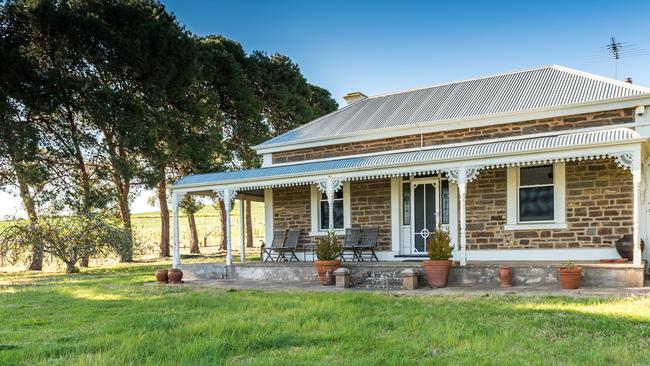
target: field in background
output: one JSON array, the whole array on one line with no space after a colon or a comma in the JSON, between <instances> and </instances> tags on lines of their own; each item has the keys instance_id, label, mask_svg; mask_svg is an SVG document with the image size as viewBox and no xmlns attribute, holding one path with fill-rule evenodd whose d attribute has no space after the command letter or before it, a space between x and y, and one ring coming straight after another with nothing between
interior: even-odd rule
<instances>
[{"instance_id":1,"label":"field in background","mask_svg":"<svg viewBox=\"0 0 650 366\"><path fill-rule=\"evenodd\" d=\"M221 224L218 211L211 205L206 205L202 210L195 214L195 218L202 254L216 254L221 240ZM135 237L146 246L148 254L156 254L160 237L160 217L157 211L149 213L132 214L132 224ZM264 240L264 204L260 202L252 202L253 236L253 244L257 249L260 245L260 240ZM239 254L240 232L240 206L237 200L231 212L231 238L234 252ZM187 216L182 211L179 218L181 254L189 254L190 234ZM259 249L253 250L256 254ZM249 247L248 251L252 251Z\"/></svg>"},{"instance_id":2,"label":"field in background","mask_svg":"<svg viewBox=\"0 0 650 366\"><path fill-rule=\"evenodd\" d=\"M158 212L151 212L147 213L132 214L132 224L135 238L140 244L140 249L135 258L142 260L150 260L158 257L161 225L160 217ZM221 225L218 211L211 205L206 205L203 209L196 213L195 217L200 245L201 254L210 256L225 255L225 251L220 251L219 247L221 239ZM247 257L255 256L259 257L259 248L265 232L264 223L264 204L260 202L252 202L253 248L246 248ZM231 237L233 248L233 256L239 256L240 236L240 208L239 201L236 201L231 212ZM179 219L181 254L188 255L190 240L189 225L187 216L182 210ZM47 270L61 270L64 266L51 256L46 255L44 264ZM0 262L0 271L17 271L25 269L27 263L19 263L15 265ZM117 258L93 258L90 263L91 267L101 265L117 263ZM11 221L0 221L0 231L13 222Z\"/></svg>"}]
</instances>

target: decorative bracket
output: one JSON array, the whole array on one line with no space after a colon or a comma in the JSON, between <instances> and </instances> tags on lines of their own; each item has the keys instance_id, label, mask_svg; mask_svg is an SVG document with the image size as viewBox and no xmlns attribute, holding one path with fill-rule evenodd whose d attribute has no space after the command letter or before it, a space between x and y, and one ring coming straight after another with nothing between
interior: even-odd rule
<instances>
[{"instance_id":1,"label":"decorative bracket","mask_svg":"<svg viewBox=\"0 0 650 366\"><path fill-rule=\"evenodd\" d=\"M224 203L225 207L227 211L230 211L231 205L233 201L236 197L237 195L237 191L233 189L227 188L223 188L221 189L217 189L213 190L216 195L217 199L222 200Z\"/></svg>"},{"instance_id":2,"label":"decorative bracket","mask_svg":"<svg viewBox=\"0 0 650 366\"><path fill-rule=\"evenodd\" d=\"M326 194L329 204L333 203L334 198L334 194L339 190L340 190L343 184L343 179L334 179L330 177L326 179L315 182L319 191Z\"/></svg>"},{"instance_id":3,"label":"decorative bracket","mask_svg":"<svg viewBox=\"0 0 650 366\"><path fill-rule=\"evenodd\" d=\"M614 153L608 154L610 157L614 159L618 166L624 169L631 170L633 165L633 154L630 152L625 152L623 153Z\"/></svg>"},{"instance_id":4,"label":"decorative bracket","mask_svg":"<svg viewBox=\"0 0 650 366\"><path fill-rule=\"evenodd\" d=\"M447 175L448 179L454 183L458 184L462 184L470 182L474 180L479 175L480 171L480 167L461 167L459 168L455 168L446 170Z\"/></svg>"}]
</instances>

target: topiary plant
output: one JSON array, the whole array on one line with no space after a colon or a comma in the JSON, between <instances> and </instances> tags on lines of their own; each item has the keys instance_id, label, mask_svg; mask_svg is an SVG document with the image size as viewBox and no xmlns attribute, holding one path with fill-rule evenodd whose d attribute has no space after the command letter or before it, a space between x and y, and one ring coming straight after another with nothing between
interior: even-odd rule
<instances>
[{"instance_id":1,"label":"topiary plant","mask_svg":"<svg viewBox=\"0 0 650 366\"><path fill-rule=\"evenodd\" d=\"M334 231L329 231L327 236L318 239L318 242L315 248L316 255L319 260L337 260L341 253L342 249L341 245L338 244L338 240Z\"/></svg>"},{"instance_id":2,"label":"topiary plant","mask_svg":"<svg viewBox=\"0 0 650 366\"><path fill-rule=\"evenodd\" d=\"M440 230L435 230L432 235L428 237L427 242L427 249L428 255L430 260L447 260L451 258L452 254L452 248L450 245L450 238L448 233L444 231Z\"/></svg>"}]
</instances>

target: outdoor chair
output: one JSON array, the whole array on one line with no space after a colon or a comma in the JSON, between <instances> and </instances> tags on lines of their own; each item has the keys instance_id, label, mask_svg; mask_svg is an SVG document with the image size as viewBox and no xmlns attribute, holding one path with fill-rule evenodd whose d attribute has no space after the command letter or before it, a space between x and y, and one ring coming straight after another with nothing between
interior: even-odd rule
<instances>
[{"instance_id":1,"label":"outdoor chair","mask_svg":"<svg viewBox=\"0 0 650 366\"><path fill-rule=\"evenodd\" d=\"M358 250L359 241L361 233L361 229L357 228L346 228L345 233L344 241L342 247L341 256L341 260L344 261L351 259L345 256L350 254L352 262L359 258L358 257L357 248Z\"/></svg>"},{"instance_id":2,"label":"outdoor chair","mask_svg":"<svg viewBox=\"0 0 650 366\"><path fill-rule=\"evenodd\" d=\"M273 236L272 241L268 247L263 243L262 251L263 249L262 257L264 260L264 262L270 261L276 261L280 258L282 249L284 245L285 239L287 234L287 230L283 229L278 230L273 230ZM263 256L266 255L266 258Z\"/></svg>"},{"instance_id":3,"label":"outdoor chair","mask_svg":"<svg viewBox=\"0 0 650 366\"><path fill-rule=\"evenodd\" d=\"M377 244L378 231L378 227L370 227L368 228L364 228L363 230L361 242L357 248L357 258L360 262L364 260L364 251L368 251L369 261L379 261L375 251Z\"/></svg>"},{"instance_id":4,"label":"outdoor chair","mask_svg":"<svg viewBox=\"0 0 650 366\"><path fill-rule=\"evenodd\" d=\"M299 261L299 259L296 255L296 251L298 244L300 233L300 229L289 229L286 237L286 241L282 247L278 250L279 254L278 261L282 260L291 262L293 260ZM290 256L287 258L288 253Z\"/></svg>"}]
</instances>

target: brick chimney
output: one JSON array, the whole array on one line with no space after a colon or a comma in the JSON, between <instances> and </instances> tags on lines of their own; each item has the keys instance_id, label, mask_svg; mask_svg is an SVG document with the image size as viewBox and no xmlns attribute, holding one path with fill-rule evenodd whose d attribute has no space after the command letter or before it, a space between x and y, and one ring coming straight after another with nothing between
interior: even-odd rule
<instances>
[{"instance_id":1,"label":"brick chimney","mask_svg":"<svg viewBox=\"0 0 650 366\"><path fill-rule=\"evenodd\" d=\"M626 77L624 81L625 82L631 84L633 84L633 81L631 77Z\"/></svg>"},{"instance_id":2,"label":"brick chimney","mask_svg":"<svg viewBox=\"0 0 650 366\"><path fill-rule=\"evenodd\" d=\"M348 104L348 105L367 98L368 97L364 94L360 92L351 92L344 96L343 98Z\"/></svg>"}]
</instances>

